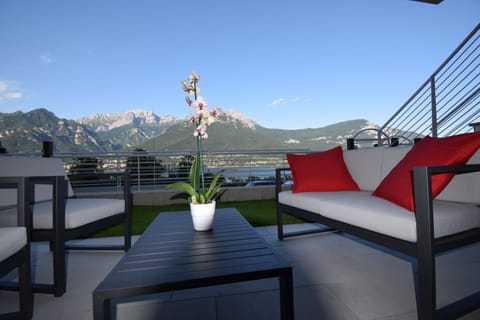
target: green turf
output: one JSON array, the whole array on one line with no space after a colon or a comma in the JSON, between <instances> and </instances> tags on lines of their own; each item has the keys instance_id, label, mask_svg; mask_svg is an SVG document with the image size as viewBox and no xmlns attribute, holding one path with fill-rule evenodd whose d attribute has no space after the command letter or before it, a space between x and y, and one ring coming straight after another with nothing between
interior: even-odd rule
<instances>
[{"instance_id":1,"label":"green turf","mask_svg":"<svg viewBox=\"0 0 480 320\"><path fill-rule=\"evenodd\" d=\"M247 219L252 226L267 226L276 224L276 213L275 200L257 200L253 201L231 202L217 202L217 208L221 208L234 207ZM132 233L135 235L142 234L143 232L158 214L162 212L189 210L189 206L186 202L185 204L180 204L161 206L133 206L133 214ZM119 236L123 234L123 227L121 224L105 230L94 235L95 237L106 236ZM285 224L300 223L303 221L294 217L284 214L283 220Z\"/></svg>"}]
</instances>

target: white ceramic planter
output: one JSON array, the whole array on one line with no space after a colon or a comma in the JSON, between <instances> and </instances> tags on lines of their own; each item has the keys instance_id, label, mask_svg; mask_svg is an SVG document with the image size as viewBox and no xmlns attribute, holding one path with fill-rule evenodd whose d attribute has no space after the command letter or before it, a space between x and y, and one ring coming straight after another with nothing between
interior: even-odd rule
<instances>
[{"instance_id":1,"label":"white ceramic planter","mask_svg":"<svg viewBox=\"0 0 480 320\"><path fill-rule=\"evenodd\" d=\"M199 231L207 231L212 229L214 219L216 203L214 200L212 203L204 204L194 204L190 203L190 208L194 230Z\"/></svg>"}]
</instances>

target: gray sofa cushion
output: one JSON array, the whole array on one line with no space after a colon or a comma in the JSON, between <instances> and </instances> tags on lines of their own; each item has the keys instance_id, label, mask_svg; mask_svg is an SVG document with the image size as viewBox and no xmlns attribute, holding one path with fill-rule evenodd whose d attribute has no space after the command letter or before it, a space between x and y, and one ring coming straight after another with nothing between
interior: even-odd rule
<instances>
[{"instance_id":1,"label":"gray sofa cushion","mask_svg":"<svg viewBox=\"0 0 480 320\"><path fill-rule=\"evenodd\" d=\"M279 192L279 202L288 205L299 208L366 229L411 242L417 242L415 214L388 201L372 196L368 191L354 192L348 191L332 192L298 193L294 194L290 191ZM480 207L471 204L434 200L434 229L436 238L480 227Z\"/></svg>"},{"instance_id":2,"label":"gray sofa cushion","mask_svg":"<svg viewBox=\"0 0 480 320\"><path fill-rule=\"evenodd\" d=\"M27 244L27 240L26 229L25 227L0 227L0 261L4 260L11 256L20 250Z\"/></svg>"}]
</instances>

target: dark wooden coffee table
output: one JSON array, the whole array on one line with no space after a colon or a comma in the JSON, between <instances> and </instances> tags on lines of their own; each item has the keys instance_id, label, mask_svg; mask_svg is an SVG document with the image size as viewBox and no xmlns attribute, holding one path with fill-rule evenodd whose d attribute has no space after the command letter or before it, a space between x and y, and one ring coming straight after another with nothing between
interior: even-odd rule
<instances>
[{"instance_id":1,"label":"dark wooden coffee table","mask_svg":"<svg viewBox=\"0 0 480 320\"><path fill-rule=\"evenodd\" d=\"M217 209L212 232L194 232L189 211L161 213L157 217L132 247L93 292L93 307L94 319L110 319L112 299L221 284L275 277L279 277L281 319L294 319L292 267L278 256L239 213L236 209Z\"/></svg>"}]
</instances>

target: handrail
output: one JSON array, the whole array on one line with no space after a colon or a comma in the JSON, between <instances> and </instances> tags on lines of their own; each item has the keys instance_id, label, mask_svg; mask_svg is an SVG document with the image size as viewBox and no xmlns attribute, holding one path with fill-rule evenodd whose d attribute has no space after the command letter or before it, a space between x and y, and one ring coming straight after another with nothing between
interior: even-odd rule
<instances>
[{"instance_id":1,"label":"handrail","mask_svg":"<svg viewBox=\"0 0 480 320\"><path fill-rule=\"evenodd\" d=\"M466 132L472 129L469 124L480 121L480 23L470 33L436 70L378 130L388 137L402 137L412 141L416 138L427 135L436 136L446 136ZM379 136L378 144L383 143Z\"/></svg>"},{"instance_id":2,"label":"handrail","mask_svg":"<svg viewBox=\"0 0 480 320\"><path fill-rule=\"evenodd\" d=\"M54 157L62 159L65 169L76 192L87 190L104 191L119 190L119 181L114 177L116 173L129 169L130 173L132 190L136 191L164 189L167 184L177 181L187 181L190 168L195 152L191 151L154 151L110 152L100 153L96 152L78 153L54 153ZM275 168L287 165L286 153L290 152L297 153L308 153L309 149L288 149L266 150L213 150L205 151L206 156L204 160L208 180L210 174L214 174L220 169L224 170L223 174L224 184L232 186L244 186L250 181L275 179ZM32 154L6 154L2 156L39 156Z\"/></svg>"}]
</instances>

